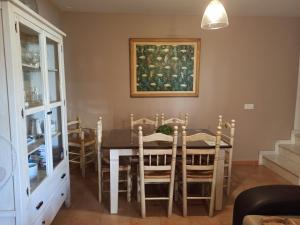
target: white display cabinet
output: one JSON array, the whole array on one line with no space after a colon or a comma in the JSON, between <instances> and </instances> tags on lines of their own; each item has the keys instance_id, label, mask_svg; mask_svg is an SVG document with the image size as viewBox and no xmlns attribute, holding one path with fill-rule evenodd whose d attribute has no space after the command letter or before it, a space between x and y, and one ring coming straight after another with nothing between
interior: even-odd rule
<instances>
[{"instance_id":1,"label":"white display cabinet","mask_svg":"<svg viewBox=\"0 0 300 225\"><path fill-rule=\"evenodd\" d=\"M7 148L6 159L0 157L0 166L9 160L14 168L14 176L0 191L0 198L9 201L6 206L0 203L0 225L7 225L14 224L21 225L50 224L63 203L70 206L70 190L67 137L67 129L63 51L63 38L65 34L19 1L14 0L10 1L1 1L1 18L3 26L0 33L0 41L5 44L0 47L0 77L2 82L0 91L1 101L0 122L7 122L7 126L0 129L0 135L10 141L16 155L11 154L13 149ZM5 121L5 111L7 117Z\"/></svg>"}]
</instances>

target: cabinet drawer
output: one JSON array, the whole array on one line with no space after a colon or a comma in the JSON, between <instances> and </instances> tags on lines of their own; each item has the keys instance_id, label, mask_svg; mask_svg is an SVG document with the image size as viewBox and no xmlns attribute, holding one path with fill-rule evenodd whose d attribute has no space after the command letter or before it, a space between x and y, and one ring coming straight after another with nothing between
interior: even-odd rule
<instances>
[{"instance_id":1,"label":"cabinet drawer","mask_svg":"<svg viewBox=\"0 0 300 225\"><path fill-rule=\"evenodd\" d=\"M54 215L52 219L54 219L55 216L59 210L66 199L68 194L68 183L69 182L65 181L54 195L51 202L52 212L53 210Z\"/></svg>"},{"instance_id":2,"label":"cabinet drawer","mask_svg":"<svg viewBox=\"0 0 300 225\"><path fill-rule=\"evenodd\" d=\"M30 208L30 216L31 220L36 220L36 218L39 218L45 210L48 204L49 198L48 196L41 194L31 199Z\"/></svg>"},{"instance_id":3,"label":"cabinet drawer","mask_svg":"<svg viewBox=\"0 0 300 225\"><path fill-rule=\"evenodd\" d=\"M51 207L48 207L45 211L45 213L40 216L42 217L40 217L35 221L34 225L50 225L52 221L51 218L51 217L53 213Z\"/></svg>"},{"instance_id":4,"label":"cabinet drawer","mask_svg":"<svg viewBox=\"0 0 300 225\"><path fill-rule=\"evenodd\" d=\"M45 203L41 206L41 210L38 214L34 219L34 225L50 225L59 210L66 198L68 189L67 181L65 181L58 187L57 188L52 194L51 199L50 197L45 205ZM38 213L37 212L36 209L32 209L33 211L34 212Z\"/></svg>"},{"instance_id":5,"label":"cabinet drawer","mask_svg":"<svg viewBox=\"0 0 300 225\"><path fill-rule=\"evenodd\" d=\"M58 168L56 168L55 174L54 172L52 180L54 182L52 183L53 187L55 190L68 180L69 174L67 167L68 169L68 167L64 165L60 165L62 166Z\"/></svg>"}]
</instances>

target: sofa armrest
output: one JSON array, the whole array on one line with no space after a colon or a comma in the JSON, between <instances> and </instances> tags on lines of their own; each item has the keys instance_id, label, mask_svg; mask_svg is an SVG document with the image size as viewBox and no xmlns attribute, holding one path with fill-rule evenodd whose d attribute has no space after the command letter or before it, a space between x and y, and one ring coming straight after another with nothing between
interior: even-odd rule
<instances>
[{"instance_id":1,"label":"sofa armrest","mask_svg":"<svg viewBox=\"0 0 300 225\"><path fill-rule=\"evenodd\" d=\"M261 186L249 189L241 193L236 199L234 204L233 217L233 225L242 225L243 220L244 216L249 215L300 215L300 186L292 185L269 185L267 186Z\"/></svg>"}]
</instances>

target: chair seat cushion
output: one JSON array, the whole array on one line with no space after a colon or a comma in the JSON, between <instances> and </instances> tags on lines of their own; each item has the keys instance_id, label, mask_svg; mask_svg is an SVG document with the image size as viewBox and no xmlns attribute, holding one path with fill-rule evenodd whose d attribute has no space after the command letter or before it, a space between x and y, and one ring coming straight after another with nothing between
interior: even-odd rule
<instances>
[{"instance_id":1,"label":"chair seat cushion","mask_svg":"<svg viewBox=\"0 0 300 225\"><path fill-rule=\"evenodd\" d=\"M211 171L202 171L191 170L187 171L187 178L213 178L213 171L209 170Z\"/></svg>"},{"instance_id":2,"label":"chair seat cushion","mask_svg":"<svg viewBox=\"0 0 300 225\"><path fill-rule=\"evenodd\" d=\"M144 178L147 179L156 179L167 178L171 178L171 171L167 170L169 171L144 171Z\"/></svg>"},{"instance_id":3,"label":"chair seat cushion","mask_svg":"<svg viewBox=\"0 0 300 225\"><path fill-rule=\"evenodd\" d=\"M69 145L73 146L71 145L76 146L74 145L78 146L76 145L80 146L81 144L81 138L79 137L74 137L70 136L68 140L69 144ZM84 143L85 141L85 146L90 145L95 143L95 139L93 138L85 138Z\"/></svg>"}]
</instances>

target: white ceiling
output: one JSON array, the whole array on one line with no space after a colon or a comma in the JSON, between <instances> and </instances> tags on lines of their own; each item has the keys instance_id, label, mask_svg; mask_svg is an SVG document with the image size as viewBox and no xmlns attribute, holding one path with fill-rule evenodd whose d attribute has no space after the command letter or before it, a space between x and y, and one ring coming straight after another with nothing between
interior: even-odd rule
<instances>
[{"instance_id":1,"label":"white ceiling","mask_svg":"<svg viewBox=\"0 0 300 225\"><path fill-rule=\"evenodd\" d=\"M114 13L125 13L144 14L177 15L198 15L202 14L206 6L209 2L209 0L50 0L63 11L82 12L91 12ZM300 17L300 0L221 0L230 16L272 16L295 17Z\"/></svg>"}]
</instances>

